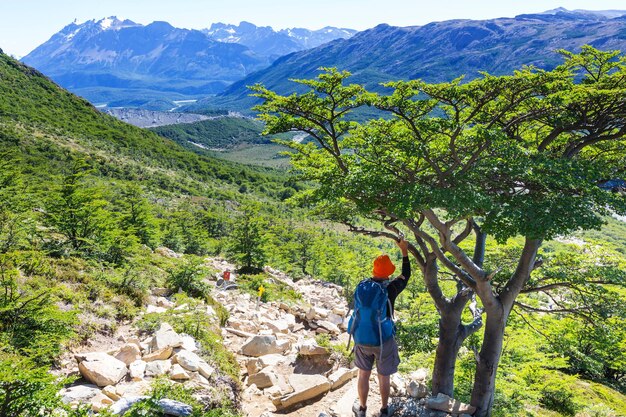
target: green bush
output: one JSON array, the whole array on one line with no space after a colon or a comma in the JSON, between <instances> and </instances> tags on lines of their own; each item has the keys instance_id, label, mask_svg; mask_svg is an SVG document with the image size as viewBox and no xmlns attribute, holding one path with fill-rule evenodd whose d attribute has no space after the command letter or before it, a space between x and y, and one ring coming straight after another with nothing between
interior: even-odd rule
<instances>
[{"instance_id":1,"label":"green bush","mask_svg":"<svg viewBox=\"0 0 626 417\"><path fill-rule=\"evenodd\" d=\"M205 299L210 292L210 288L204 280L208 274L209 270L203 263L203 258L188 256L184 262L170 270L166 281L168 286L174 291L182 290L190 296Z\"/></svg>"}]
</instances>

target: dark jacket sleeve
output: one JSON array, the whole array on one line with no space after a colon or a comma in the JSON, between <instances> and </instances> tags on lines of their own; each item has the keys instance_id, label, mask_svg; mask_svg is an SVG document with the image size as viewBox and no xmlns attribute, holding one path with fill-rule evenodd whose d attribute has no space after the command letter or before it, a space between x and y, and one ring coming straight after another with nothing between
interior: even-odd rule
<instances>
[{"instance_id":1,"label":"dark jacket sleeve","mask_svg":"<svg viewBox=\"0 0 626 417\"><path fill-rule=\"evenodd\" d=\"M411 276L411 268L409 259L408 255L402 258L402 270L401 275L395 279L389 284L388 289L389 296L391 300L395 301L395 299L406 287Z\"/></svg>"}]
</instances>

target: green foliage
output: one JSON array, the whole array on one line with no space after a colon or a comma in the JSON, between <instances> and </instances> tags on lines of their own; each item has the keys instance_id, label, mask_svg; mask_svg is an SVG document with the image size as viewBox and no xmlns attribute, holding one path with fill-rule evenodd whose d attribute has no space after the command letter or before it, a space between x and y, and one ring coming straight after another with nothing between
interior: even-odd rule
<instances>
[{"instance_id":1,"label":"green foliage","mask_svg":"<svg viewBox=\"0 0 626 417\"><path fill-rule=\"evenodd\" d=\"M46 367L38 365L28 358L21 355L0 352L0 417L35 417L43 415L51 415L52 411L60 407L60 399L56 394L61 385L54 382L54 376L48 373Z\"/></svg>"},{"instance_id":2,"label":"green foliage","mask_svg":"<svg viewBox=\"0 0 626 417\"><path fill-rule=\"evenodd\" d=\"M239 284L239 288L250 294L254 300L258 297L259 288L263 285L264 291L259 300L263 302L278 301L292 303L301 300L301 294L282 282L274 280L265 273L258 273L260 274L250 275L243 274L238 277L237 282Z\"/></svg>"},{"instance_id":3,"label":"green foliage","mask_svg":"<svg viewBox=\"0 0 626 417\"><path fill-rule=\"evenodd\" d=\"M131 183L120 190L119 197L119 202L121 210L120 227L129 233L137 237L140 243L148 246L154 248L157 241L157 231L158 229L156 220L152 212L152 207L146 198L142 189L137 185Z\"/></svg>"},{"instance_id":4,"label":"green foliage","mask_svg":"<svg viewBox=\"0 0 626 417\"><path fill-rule=\"evenodd\" d=\"M167 284L173 291L177 291L181 290L193 297L202 298L206 298L210 291L208 284L205 280L208 274L208 269L204 264L202 258L188 256L182 264L169 271L167 279Z\"/></svg>"},{"instance_id":5,"label":"green foliage","mask_svg":"<svg viewBox=\"0 0 626 417\"><path fill-rule=\"evenodd\" d=\"M229 238L229 244L227 248L229 255L235 259L241 267L240 272L247 273L260 271L265 264L266 258L266 253L263 245L265 237L264 233L265 223L259 214L260 206L256 204L248 204L241 207L239 216L235 220Z\"/></svg>"}]
</instances>

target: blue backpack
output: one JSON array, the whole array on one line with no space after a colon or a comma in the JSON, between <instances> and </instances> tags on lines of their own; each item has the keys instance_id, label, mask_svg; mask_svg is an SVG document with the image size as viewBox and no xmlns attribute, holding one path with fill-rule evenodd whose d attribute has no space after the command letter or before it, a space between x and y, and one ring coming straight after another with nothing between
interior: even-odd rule
<instances>
[{"instance_id":1,"label":"blue backpack","mask_svg":"<svg viewBox=\"0 0 626 417\"><path fill-rule=\"evenodd\" d=\"M354 310L348 324L348 332L351 338L354 338L355 344L370 346L380 346L382 354L382 344L393 336L395 332L395 327L393 321L388 315L388 308L390 312L392 308L388 295L387 287L391 281L387 280L378 282L371 279L367 279L360 282L357 286L354 293ZM351 343L349 338L348 345Z\"/></svg>"}]
</instances>

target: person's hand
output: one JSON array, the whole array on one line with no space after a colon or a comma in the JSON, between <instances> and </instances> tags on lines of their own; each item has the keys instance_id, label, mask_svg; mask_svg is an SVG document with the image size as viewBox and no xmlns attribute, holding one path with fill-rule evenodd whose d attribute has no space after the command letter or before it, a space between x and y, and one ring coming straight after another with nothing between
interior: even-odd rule
<instances>
[{"instance_id":1,"label":"person's hand","mask_svg":"<svg viewBox=\"0 0 626 417\"><path fill-rule=\"evenodd\" d=\"M409 245L408 241L403 238L400 239L400 240L396 242L397 246L399 247L402 252L403 256L406 256L408 253L408 245Z\"/></svg>"}]
</instances>

